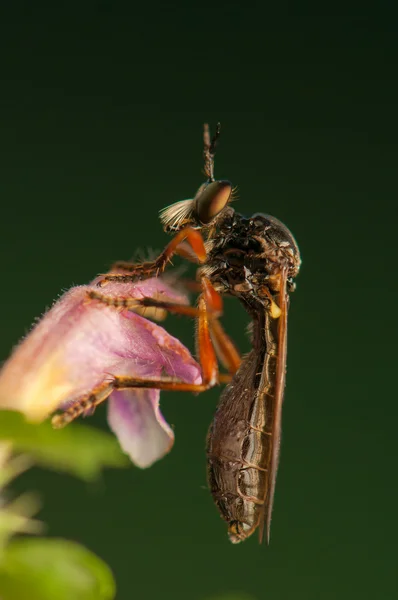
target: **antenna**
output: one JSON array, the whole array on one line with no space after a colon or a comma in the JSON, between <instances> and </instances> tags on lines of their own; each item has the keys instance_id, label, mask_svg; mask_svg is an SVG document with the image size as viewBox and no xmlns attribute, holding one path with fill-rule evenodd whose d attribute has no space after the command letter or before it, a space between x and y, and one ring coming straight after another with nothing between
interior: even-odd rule
<instances>
[{"instance_id":1,"label":"antenna","mask_svg":"<svg viewBox=\"0 0 398 600\"><path fill-rule=\"evenodd\" d=\"M205 173L208 178L209 182L214 182L214 161L216 146L217 141L220 135L221 126L220 123L217 124L216 131L212 139L210 137L210 133L209 126L206 122L204 125L204 132L203 136L204 144L204 149L203 153L204 159L204 169Z\"/></svg>"}]
</instances>

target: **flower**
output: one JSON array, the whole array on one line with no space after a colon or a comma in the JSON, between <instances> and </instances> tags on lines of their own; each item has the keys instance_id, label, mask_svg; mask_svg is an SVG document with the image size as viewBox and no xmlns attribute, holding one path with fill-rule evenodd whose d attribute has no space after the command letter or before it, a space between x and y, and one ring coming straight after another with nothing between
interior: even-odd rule
<instances>
[{"instance_id":1,"label":"flower","mask_svg":"<svg viewBox=\"0 0 398 600\"><path fill-rule=\"evenodd\" d=\"M142 281L125 283L110 283L100 290L96 285L98 278L88 285L73 287L60 298L16 348L0 372L0 408L21 411L30 421L41 421L57 409L64 409L116 375L155 379L159 379L164 374L188 383L201 383L200 368L187 349L161 327L136 312L106 305L87 296L90 291L100 292L111 298L153 298L180 304L188 304L187 297L160 277ZM138 467L145 468L166 454L174 444L174 434L159 409L159 389L131 389L112 391L108 403L108 422L124 451ZM159 309L149 309L159 319Z\"/></svg>"}]
</instances>

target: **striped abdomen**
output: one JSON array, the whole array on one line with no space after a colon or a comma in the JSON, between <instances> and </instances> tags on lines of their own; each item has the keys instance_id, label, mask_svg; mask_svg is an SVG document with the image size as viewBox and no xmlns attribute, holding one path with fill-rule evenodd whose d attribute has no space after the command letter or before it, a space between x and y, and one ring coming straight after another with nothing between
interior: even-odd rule
<instances>
[{"instance_id":1,"label":"striped abdomen","mask_svg":"<svg viewBox=\"0 0 398 600\"><path fill-rule=\"evenodd\" d=\"M269 469L271 461L276 364L277 361L275 339L269 328L265 327L266 340L261 345L261 352L257 347L247 356L230 384L223 393L208 435L207 453L208 459L208 480L211 492L223 519L228 522L229 537L234 544L249 537L263 521L265 512L269 487Z\"/></svg>"}]
</instances>

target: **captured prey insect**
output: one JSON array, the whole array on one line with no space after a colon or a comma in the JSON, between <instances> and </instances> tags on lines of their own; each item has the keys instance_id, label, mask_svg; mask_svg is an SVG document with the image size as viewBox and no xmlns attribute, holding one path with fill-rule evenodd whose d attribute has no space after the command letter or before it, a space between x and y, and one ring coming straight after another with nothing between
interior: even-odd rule
<instances>
[{"instance_id":1,"label":"captured prey insect","mask_svg":"<svg viewBox=\"0 0 398 600\"><path fill-rule=\"evenodd\" d=\"M281 433L281 416L285 382L289 293L296 287L293 280L298 273L301 261L298 246L290 231L276 218L258 212L248 219L232 209L233 190L231 182L214 178L214 156L220 129L219 124L214 137L210 140L209 127L204 125L204 154L206 182L200 186L194 198L175 203L160 212L165 231L175 235L156 261L139 264L119 263L113 266L120 272L104 276L101 285L111 281L125 282L161 273L175 253L191 258L193 253L200 264L197 275L201 290L197 308L146 299L140 301L141 305L162 308L174 313L185 314L197 319L197 344L202 373L202 384L189 384L170 378L151 380L114 376L113 389L139 387L198 392L208 389L226 378L218 374L217 358L229 369L229 384L223 391L207 440L208 479L211 492L222 517L227 523L230 540L235 543L245 540L258 528L261 542L265 526L268 542L278 465ZM218 319L222 312L222 298L224 294L237 297L252 319L252 350L242 361L233 343L225 333ZM90 297L111 306L137 307L137 300L119 300L94 291ZM93 407L105 399L103 394L92 401ZM184 240L190 243L190 253L183 244ZM65 411L66 422L71 420Z\"/></svg>"}]
</instances>

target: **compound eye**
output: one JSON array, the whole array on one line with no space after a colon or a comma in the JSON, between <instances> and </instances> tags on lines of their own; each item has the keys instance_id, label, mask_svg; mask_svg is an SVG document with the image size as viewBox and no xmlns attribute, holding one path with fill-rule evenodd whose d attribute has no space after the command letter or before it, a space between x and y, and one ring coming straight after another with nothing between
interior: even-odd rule
<instances>
[{"instance_id":1,"label":"compound eye","mask_svg":"<svg viewBox=\"0 0 398 600\"><path fill-rule=\"evenodd\" d=\"M195 200L195 212L198 219L202 224L208 224L220 213L230 200L232 192L232 184L228 181L215 181L207 184L199 194Z\"/></svg>"}]
</instances>

